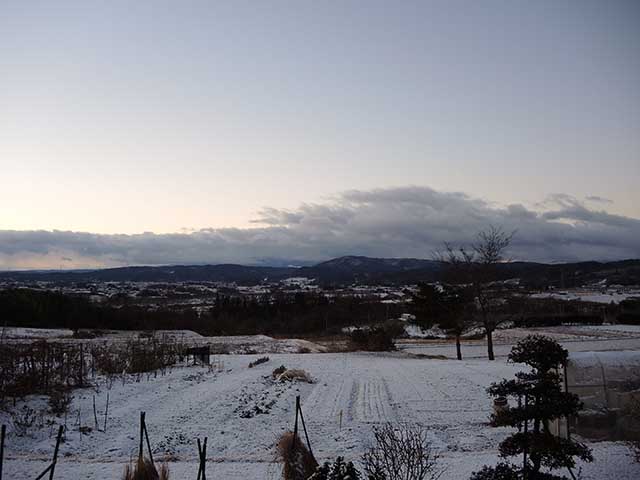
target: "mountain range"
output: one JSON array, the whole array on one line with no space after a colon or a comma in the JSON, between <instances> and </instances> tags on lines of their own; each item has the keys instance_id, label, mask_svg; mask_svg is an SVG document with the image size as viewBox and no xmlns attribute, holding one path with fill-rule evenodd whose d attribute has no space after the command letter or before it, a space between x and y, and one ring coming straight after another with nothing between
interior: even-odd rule
<instances>
[{"instance_id":1,"label":"mountain range","mask_svg":"<svg viewBox=\"0 0 640 480\"><path fill-rule=\"evenodd\" d=\"M231 264L203 265L137 266L89 270L43 271L10 271L0 272L0 280L22 282L42 281L57 282L107 282L134 281L157 282L233 282L245 285L252 285L294 277L314 278L321 284L404 284L437 280L443 265L440 261L410 258L373 258L361 256L344 256L310 266L300 267L282 267L250 266ZM605 280L610 284L640 284L640 260L623 260L612 262L586 262L555 264L548 264L528 262L513 262L500 265L498 271L501 279L519 278L526 284L534 286L554 285L561 287L568 287Z\"/></svg>"}]
</instances>

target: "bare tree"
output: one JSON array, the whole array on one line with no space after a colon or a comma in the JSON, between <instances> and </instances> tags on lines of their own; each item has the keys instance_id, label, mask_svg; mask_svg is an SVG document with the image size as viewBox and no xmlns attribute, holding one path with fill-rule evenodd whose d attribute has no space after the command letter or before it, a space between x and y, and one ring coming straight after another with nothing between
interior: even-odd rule
<instances>
[{"instance_id":1,"label":"bare tree","mask_svg":"<svg viewBox=\"0 0 640 480\"><path fill-rule=\"evenodd\" d=\"M363 455L363 462L365 473L370 480L434 480L440 477L443 472L443 468L438 468L438 455L433 451L430 443L427 439L425 430L420 427L403 424L398 425L386 424L379 428L374 428L375 444Z\"/></svg>"},{"instance_id":2,"label":"bare tree","mask_svg":"<svg viewBox=\"0 0 640 480\"><path fill-rule=\"evenodd\" d=\"M473 293L479 315L480 323L484 329L487 337L488 360L495 360L492 335L499 323L499 317L491 313L501 302L500 295L496 295L498 288L493 284L497 279L497 266L510 260L504 255L516 232L507 233L500 227L490 226L489 228L478 233L476 241L468 247L462 246L456 249L446 242L444 254L439 254L438 258L448 266L445 273L449 280L469 286Z\"/></svg>"}]
</instances>

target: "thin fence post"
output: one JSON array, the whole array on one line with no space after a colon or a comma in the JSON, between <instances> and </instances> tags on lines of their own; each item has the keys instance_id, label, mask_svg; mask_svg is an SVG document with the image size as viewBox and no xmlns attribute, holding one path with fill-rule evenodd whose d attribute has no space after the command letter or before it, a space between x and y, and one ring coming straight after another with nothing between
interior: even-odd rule
<instances>
[{"instance_id":1,"label":"thin fence post","mask_svg":"<svg viewBox=\"0 0 640 480\"><path fill-rule=\"evenodd\" d=\"M144 430L145 412L141 412L140 417L140 425L139 446L139 452L138 459L139 463L142 463L143 459L143 444Z\"/></svg>"},{"instance_id":2,"label":"thin fence post","mask_svg":"<svg viewBox=\"0 0 640 480\"><path fill-rule=\"evenodd\" d=\"M79 382L80 386L84 386L84 360L83 349L83 345L81 342L79 351L80 357L80 377Z\"/></svg>"},{"instance_id":3,"label":"thin fence post","mask_svg":"<svg viewBox=\"0 0 640 480\"><path fill-rule=\"evenodd\" d=\"M206 452L208 439L209 438L205 437L203 446L202 461L203 468L203 473L202 480L206 480Z\"/></svg>"},{"instance_id":4,"label":"thin fence post","mask_svg":"<svg viewBox=\"0 0 640 480\"><path fill-rule=\"evenodd\" d=\"M3 424L1 427L0 434L0 480L2 480L3 463L4 449L5 438L6 430L6 425Z\"/></svg>"},{"instance_id":5,"label":"thin fence post","mask_svg":"<svg viewBox=\"0 0 640 480\"><path fill-rule=\"evenodd\" d=\"M53 480L55 468L57 461L58 454L59 450L59 447L64 427L60 425L59 429L55 447L54 452L53 461L51 467L49 479Z\"/></svg>"},{"instance_id":6,"label":"thin fence post","mask_svg":"<svg viewBox=\"0 0 640 480\"><path fill-rule=\"evenodd\" d=\"M144 431L146 442L148 449L149 458L152 465L155 468L154 462L151 449L150 444L148 433L146 425L146 421L144 421Z\"/></svg>"},{"instance_id":7,"label":"thin fence post","mask_svg":"<svg viewBox=\"0 0 640 480\"><path fill-rule=\"evenodd\" d=\"M197 442L199 457L199 467L198 471L197 480L206 480L206 457L207 437L205 437L202 445L198 437Z\"/></svg>"},{"instance_id":8,"label":"thin fence post","mask_svg":"<svg viewBox=\"0 0 640 480\"><path fill-rule=\"evenodd\" d=\"M527 480L527 464L528 442L528 421L526 416L527 414L528 398L526 393L524 396L524 408L525 406L524 415L525 419L524 422L524 436L525 442L523 452L523 480Z\"/></svg>"},{"instance_id":9,"label":"thin fence post","mask_svg":"<svg viewBox=\"0 0 640 480\"><path fill-rule=\"evenodd\" d=\"M96 409L95 395L93 395L93 412L94 416L95 428L98 432L99 431L99 427Z\"/></svg>"},{"instance_id":10,"label":"thin fence post","mask_svg":"<svg viewBox=\"0 0 640 480\"><path fill-rule=\"evenodd\" d=\"M296 396L295 417L294 429L291 450L292 452L295 451L296 439L297 439L298 431L298 419L300 404L300 396Z\"/></svg>"},{"instance_id":11,"label":"thin fence post","mask_svg":"<svg viewBox=\"0 0 640 480\"><path fill-rule=\"evenodd\" d=\"M34 480L39 480L43 478L49 472L49 480L53 480L58 455L59 447L64 427L60 424L58 433L52 463Z\"/></svg>"},{"instance_id":12,"label":"thin fence post","mask_svg":"<svg viewBox=\"0 0 640 480\"><path fill-rule=\"evenodd\" d=\"M107 419L109 403L109 392L107 392L106 407L105 411L104 426L103 431L106 432L107 424Z\"/></svg>"},{"instance_id":13,"label":"thin fence post","mask_svg":"<svg viewBox=\"0 0 640 480\"><path fill-rule=\"evenodd\" d=\"M312 457L313 455L307 430L301 406L300 405L298 401L298 406L301 422L302 420L303 431L304 431L308 449Z\"/></svg>"},{"instance_id":14,"label":"thin fence post","mask_svg":"<svg viewBox=\"0 0 640 480\"><path fill-rule=\"evenodd\" d=\"M201 480L202 468L202 456L201 443L199 438L197 439L197 443L199 462L199 466L197 476L197 480Z\"/></svg>"}]
</instances>

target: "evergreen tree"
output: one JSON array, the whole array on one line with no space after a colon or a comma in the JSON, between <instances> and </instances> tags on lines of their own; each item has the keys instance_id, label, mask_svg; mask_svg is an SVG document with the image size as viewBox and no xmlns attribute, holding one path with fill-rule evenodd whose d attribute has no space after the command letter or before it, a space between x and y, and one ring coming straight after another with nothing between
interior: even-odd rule
<instances>
[{"instance_id":1,"label":"evergreen tree","mask_svg":"<svg viewBox=\"0 0 640 480\"><path fill-rule=\"evenodd\" d=\"M577 395L561 390L561 379L555 369L566 361L568 352L552 339L538 335L530 335L514 346L509 356L509 361L525 364L532 368L530 372L518 372L515 379L502 381L491 385L488 390L489 394L495 397L510 397L518 400L518 406L510 408L495 416L494 420L497 425L517 427L518 431L504 440L499 447L500 455L505 458L522 455L523 459L517 466L502 462L495 467L486 467L472 475L471 480L501 480L516 479L541 480L566 479L567 477L546 472L565 468L575 479L571 469L575 467L575 457L588 462L593 460L590 449L583 444L574 440L554 436L549 429L550 423L555 419L577 415L582 406Z\"/></svg>"},{"instance_id":2,"label":"evergreen tree","mask_svg":"<svg viewBox=\"0 0 640 480\"><path fill-rule=\"evenodd\" d=\"M420 284L418 293L413 296L414 313L418 322L423 326L428 328L437 325L448 334L454 336L456 340L456 351L458 360L462 360L461 345L461 337L473 324L473 296L468 288L446 284L433 285L429 284Z\"/></svg>"},{"instance_id":3,"label":"evergreen tree","mask_svg":"<svg viewBox=\"0 0 640 480\"><path fill-rule=\"evenodd\" d=\"M318 467L316 471L308 480L358 480L361 478L360 474L355 467L352 462L345 463L343 457L338 456L333 464L326 462L321 466Z\"/></svg>"}]
</instances>

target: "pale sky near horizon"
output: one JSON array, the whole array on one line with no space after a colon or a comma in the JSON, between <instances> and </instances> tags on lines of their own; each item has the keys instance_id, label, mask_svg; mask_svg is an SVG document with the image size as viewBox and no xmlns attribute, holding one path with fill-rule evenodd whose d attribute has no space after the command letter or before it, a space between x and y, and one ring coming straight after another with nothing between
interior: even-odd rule
<instances>
[{"instance_id":1,"label":"pale sky near horizon","mask_svg":"<svg viewBox=\"0 0 640 480\"><path fill-rule=\"evenodd\" d=\"M549 195L561 193L579 199L602 197L595 210L640 219L640 1L614 1L306 1L51 1L0 0L0 230L66 230L97 233L179 232L188 229L252 226L262 207L295 210L306 204L326 204L351 189L363 191L412 186L465 194L500 207L519 203L535 211Z\"/></svg>"}]
</instances>

